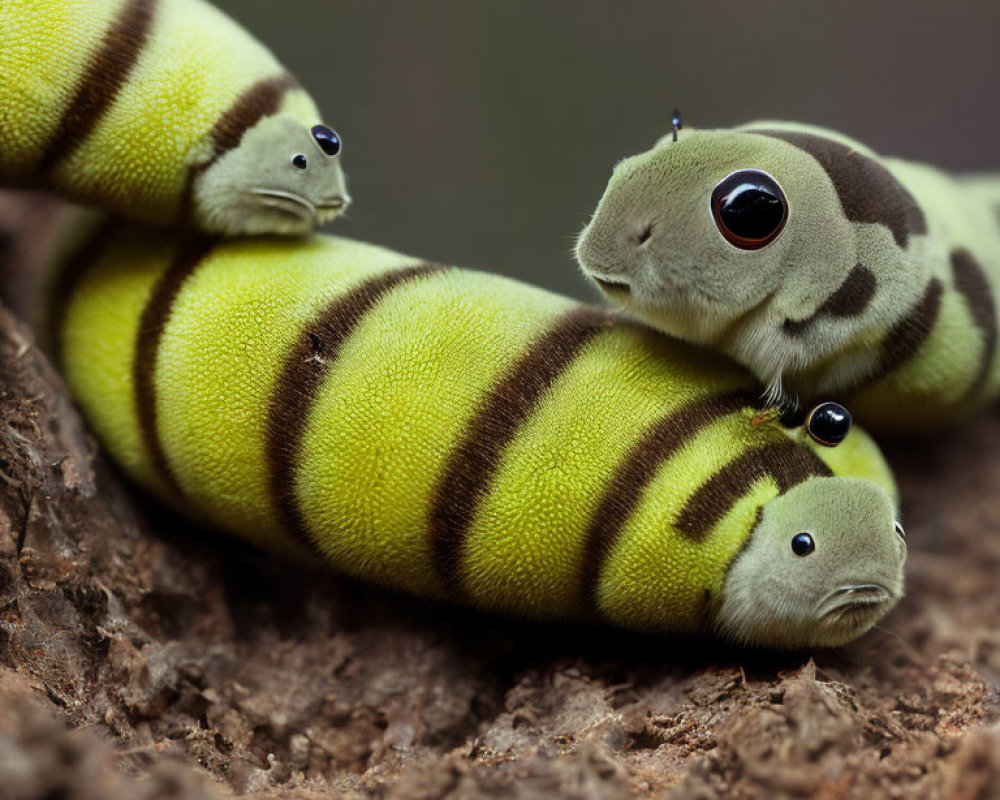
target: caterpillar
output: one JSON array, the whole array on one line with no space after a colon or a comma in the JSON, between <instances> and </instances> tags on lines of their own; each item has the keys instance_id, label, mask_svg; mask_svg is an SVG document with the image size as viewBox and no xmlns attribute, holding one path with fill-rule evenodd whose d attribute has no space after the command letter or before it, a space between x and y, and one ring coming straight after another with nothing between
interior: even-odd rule
<instances>
[{"instance_id":1,"label":"caterpillar","mask_svg":"<svg viewBox=\"0 0 1000 800\"><path fill-rule=\"evenodd\" d=\"M890 433L922 430L966 415L997 396L1000 386L997 351L997 293L1000 282L1000 176L955 177L928 166L880 156L843 135L812 126L759 121L733 130L676 130L647 152L619 162L592 218L578 240L577 256L583 270L612 302L666 332L719 349L748 367L768 387L767 396L776 402L798 394L807 400L830 396L848 400L855 415L868 426Z\"/></svg>"},{"instance_id":2,"label":"caterpillar","mask_svg":"<svg viewBox=\"0 0 1000 800\"><path fill-rule=\"evenodd\" d=\"M906 546L896 519L893 476L871 439L856 429L836 449L825 448L757 408L753 377L734 365L611 314L506 278L420 261L376 246L325 235L298 240L187 238L110 219L72 245L52 284L49 319L56 359L94 430L125 471L154 494L200 520L276 550L320 557L342 573L432 599L541 620L601 620L631 629L662 634L718 635L737 642L776 647L841 644L870 629L900 598Z\"/></svg>"},{"instance_id":3,"label":"caterpillar","mask_svg":"<svg viewBox=\"0 0 1000 800\"><path fill-rule=\"evenodd\" d=\"M159 225L186 226L225 236L268 233L302 234L342 213L350 201L340 163L341 139L322 122L311 98L265 47L204 0L5 0L0 5L0 185L48 188L66 199Z\"/></svg>"}]
</instances>

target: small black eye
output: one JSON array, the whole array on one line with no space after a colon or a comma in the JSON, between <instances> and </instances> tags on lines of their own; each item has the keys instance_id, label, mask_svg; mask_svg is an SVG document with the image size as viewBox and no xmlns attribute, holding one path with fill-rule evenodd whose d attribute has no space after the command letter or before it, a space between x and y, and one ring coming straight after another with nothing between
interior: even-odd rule
<instances>
[{"instance_id":1,"label":"small black eye","mask_svg":"<svg viewBox=\"0 0 1000 800\"><path fill-rule=\"evenodd\" d=\"M894 527L895 531L899 537L905 541L906 537L905 531L902 525L899 521L894 521Z\"/></svg>"},{"instance_id":2,"label":"small black eye","mask_svg":"<svg viewBox=\"0 0 1000 800\"><path fill-rule=\"evenodd\" d=\"M302 154L296 154L292 159L292 163L296 168L301 169L306 169L308 162L306 156Z\"/></svg>"},{"instance_id":3,"label":"small black eye","mask_svg":"<svg viewBox=\"0 0 1000 800\"><path fill-rule=\"evenodd\" d=\"M788 211L786 199L780 187L775 180L760 170L746 169L733 173L722 180L714 189L711 199L712 212L719 231L728 242L741 249L752 250L761 248L773 241L781 231L787 219Z\"/></svg>"},{"instance_id":4,"label":"small black eye","mask_svg":"<svg viewBox=\"0 0 1000 800\"><path fill-rule=\"evenodd\" d=\"M324 153L330 156L335 156L341 151L342 147L341 139L337 133L325 125L314 125L311 130L312 135Z\"/></svg>"},{"instance_id":5,"label":"small black eye","mask_svg":"<svg viewBox=\"0 0 1000 800\"><path fill-rule=\"evenodd\" d=\"M811 438L819 444L829 447L834 447L840 444L848 435L852 426L852 417L845 407L833 402L826 402L815 407L808 416L806 423L807 430Z\"/></svg>"},{"instance_id":6,"label":"small black eye","mask_svg":"<svg viewBox=\"0 0 1000 800\"><path fill-rule=\"evenodd\" d=\"M791 547L793 552L796 556L803 557L808 555L814 551L815 545L813 538L809 533L800 533L795 535L791 541Z\"/></svg>"}]
</instances>

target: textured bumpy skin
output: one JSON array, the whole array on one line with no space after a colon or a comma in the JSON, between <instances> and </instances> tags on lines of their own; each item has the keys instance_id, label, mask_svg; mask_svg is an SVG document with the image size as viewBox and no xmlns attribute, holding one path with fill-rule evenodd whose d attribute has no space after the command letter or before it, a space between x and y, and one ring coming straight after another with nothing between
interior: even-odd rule
<instances>
[{"instance_id":1,"label":"textured bumpy skin","mask_svg":"<svg viewBox=\"0 0 1000 800\"><path fill-rule=\"evenodd\" d=\"M837 449L816 448L803 433L755 416L753 378L726 362L635 325L617 323L607 313L501 277L425 263L374 246L326 236L301 241L235 240L221 244L107 222L72 247L52 288L50 319L57 358L95 430L130 476L186 513L275 549L318 552L342 572L425 596L541 619L599 618L645 631L684 633L722 631L733 639L779 646L840 643L868 629L900 596L905 547L893 529L893 479L873 442L857 430ZM817 551L805 559L793 555L788 542L799 530L813 531Z\"/></svg>"},{"instance_id":2,"label":"textured bumpy skin","mask_svg":"<svg viewBox=\"0 0 1000 800\"><path fill-rule=\"evenodd\" d=\"M4 0L0 5L0 184L48 187L68 199L157 224L188 225L223 236L250 233L302 233L338 214L348 202L338 155L329 155L310 131L321 122L315 104L267 50L230 19L202 0ZM308 157L306 169L291 164L296 154Z\"/></svg>"},{"instance_id":3,"label":"textured bumpy skin","mask_svg":"<svg viewBox=\"0 0 1000 800\"><path fill-rule=\"evenodd\" d=\"M748 366L777 395L780 388L805 400L840 398L848 402L857 419L884 432L919 431L965 415L996 397L1000 389L997 348L997 293L1000 286L1000 176L957 178L926 166L881 157L846 137L820 128L761 121L733 130L681 131L677 142L666 136L649 152L621 161L577 247L581 265L615 303L665 331L720 349ZM776 180L787 200L787 222L772 242L758 249L740 249L723 236L710 208L714 187L727 176L744 169L762 170Z\"/></svg>"}]
</instances>

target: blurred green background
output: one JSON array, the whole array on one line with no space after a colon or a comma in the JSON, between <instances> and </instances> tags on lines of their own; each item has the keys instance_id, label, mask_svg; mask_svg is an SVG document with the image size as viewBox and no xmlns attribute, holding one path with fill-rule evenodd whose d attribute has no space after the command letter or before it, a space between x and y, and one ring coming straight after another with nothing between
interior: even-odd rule
<instances>
[{"instance_id":1,"label":"blurred green background","mask_svg":"<svg viewBox=\"0 0 1000 800\"><path fill-rule=\"evenodd\" d=\"M391 0L213 0L266 43L314 94L327 120L345 138L344 162L355 203L348 218L332 226L339 233L376 242L425 258L506 273L577 296L594 297L577 273L570 250L619 158L648 148L669 126L671 108L678 105L689 127L725 127L758 118L785 118L830 126L851 134L881 151L961 169L1000 168L1000 2L996 0L754 0L750 2L691 0Z\"/></svg>"}]
</instances>

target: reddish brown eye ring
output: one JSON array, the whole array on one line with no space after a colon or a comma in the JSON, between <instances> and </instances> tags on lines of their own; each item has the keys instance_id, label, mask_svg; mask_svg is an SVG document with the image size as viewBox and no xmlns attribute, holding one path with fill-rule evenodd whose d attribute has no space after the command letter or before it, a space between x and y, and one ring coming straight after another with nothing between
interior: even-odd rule
<instances>
[{"instance_id":1,"label":"reddish brown eye ring","mask_svg":"<svg viewBox=\"0 0 1000 800\"><path fill-rule=\"evenodd\" d=\"M770 175L759 170L745 169L730 174L716 185L711 198L711 208L716 225L723 236L729 243L743 250L753 250L762 248L774 240L779 234L787 221L788 205L782 189Z\"/></svg>"}]
</instances>

